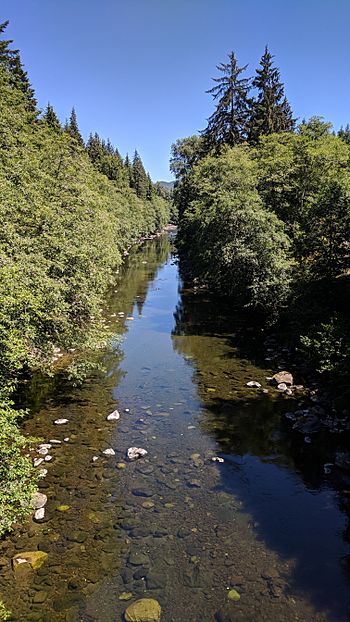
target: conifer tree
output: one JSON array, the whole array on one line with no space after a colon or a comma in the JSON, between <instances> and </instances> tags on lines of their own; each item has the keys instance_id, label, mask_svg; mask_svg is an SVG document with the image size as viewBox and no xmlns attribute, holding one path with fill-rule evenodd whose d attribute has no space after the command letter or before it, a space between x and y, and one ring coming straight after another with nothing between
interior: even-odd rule
<instances>
[{"instance_id":1,"label":"conifer tree","mask_svg":"<svg viewBox=\"0 0 350 622\"><path fill-rule=\"evenodd\" d=\"M128 183L131 188L132 182L132 167L128 153L127 152L124 162L124 166Z\"/></svg>"},{"instance_id":2,"label":"conifer tree","mask_svg":"<svg viewBox=\"0 0 350 622\"><path fill-rule=\"evenodd\" d=\"M60 122L54 110L53 106L49 103L48 103L47 107L43 116L43 120L54 130L59 133L62 130Z\"/></svg>"},{"instance_id":3,"label":"conifer tree","mask_svg":"<svg viewBox=\"0 0 350 622\"><path fill-rule=\"evenodd\" d=\"M155 191L153 183L149 173L147 173L147 191L146 196L147 200L151 201L155 194Z\"/></svg>"},{"instance_id":4,"label":"conifer tree","mask_svg":"<svg viewBox=\"0 0 350 622\"><path fill-rule=\"evenodd\" d=\"M249 134L249 140L255 144L258 140L261 135L268 135L276 132L293 131L295 127L295 119L293 119L291 107L285 96L283 83L280 80L280 73L278 68L274 67L273 62L273 57L266 46L265 51L260 62L260 67L256 71L256 75L251 85L257 90L257 96L253 103Z\"/></svg>"},{"instance_id":5,"label":"conifer tree","mask_svg":"<svg viewBox=\"0 0 350 622\"><path fill-rule=\"evenodd\" d=\"M229 55L229 62L218 65L217 68L223 75L213 79L217 84L208 91L218 103L214 112L209 118L207 127L202 133L209 147L218 147L224 144L232 146L245 140L247 133L247 127L249 116L250 102L248 96L250 85L250 79L241 77L241 74L246 70L247 66L239 67L234 53L232 51Z\"/></svg>"},{"instance_id":6,"label":"conifer tree","mask_svg":"<svg viewBox=\"0 0 350 622\"><path fill-rule=\"evenodd\" d=\"M338 137L342 139L345 143L350 145L350 127L349 123L345 126L345 130L342 125L338 133Z\"/></svg>"},{"instance_id":7,"label":"conifer tree","mask_svg":"<svg viewBox=\"0 0 350 622\"><path fill-rule=\"evenodd\" d=\"M84 146L84 142L78 126L76 112L74 107L73 106L70 118L68 124L66 121L65 129L69 135L70 134L81 146Z\"/></svg>"},{"instance_id":8,"label":"conifer tree","mask_svg":"<svg viewBox=\"0 0 350 622\"><path fill-rule=\"evenodd\" d=\"M37 103L34 95L34 91L31 86L26 71L25 71L21 62L19 50L12 50L9 46L14 42L11 40L0 40L0 63L4 68L10 77L10 85L24 93L27 104L27 109L31 112L36 112ZM2 35L6 29L10 21L6 21L0 24L0 35Z\"/></svg>"},{"instance_id":9,"label":"conifer tree","mask_svg":"<svg viewBox=\"0 0 350 622\"><path fill-rule=\"evenodd\" d=\"M132 166L131 186L135 191L138 197L144 199L147 197L147 192L148 184L147 175L144 168L142 161L136 149L135 151Z\"/></svg>"}]
</instances>

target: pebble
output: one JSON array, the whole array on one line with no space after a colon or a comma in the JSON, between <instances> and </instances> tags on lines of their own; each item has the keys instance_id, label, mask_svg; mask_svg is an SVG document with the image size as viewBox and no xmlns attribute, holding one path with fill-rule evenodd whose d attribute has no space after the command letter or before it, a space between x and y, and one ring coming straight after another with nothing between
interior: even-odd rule
<instances>
[{"instance_id":1,"label":"pebble","mask_svg":"<svg viewBox=\"0 0 350 622\"><path fill-rule=\"evenodd\" d=\"M44 460L47 462L52 460L53 458L52 456L48 454L48 455L45 456Z\"/></svg>"},{"instance_id":2,"label":"pebble","mask_svg":"<svg viewBox=\"0 0 350 622\"><path fill-rule=\"evenodd\" d=\"M145 449L136 447L130 447L127 451L127 456L129 460L135 460L147 455L148 452Z\"/></svg>"},{"instance_id":3,"label":"pebble","mask_svg":"<svg viewBox=\"0 0 350 622\"><path fill-rule=\"evenodd\" d=\"M247 386L251 388L260 388L261 386L261 384L259 382L255 381L250 381L246 383L246 387Z\"/></svg>"},{"instance_id":4,"label":"pebble","mask_svg":"<svg viewBox=\"0 0 350 622\"><path fill-rule=\"evenodd\" d=\"M54 421L54 424L57 425L62 425L68 423L69 420L64 418L60 418L62 419L58 419Z\"/></svg>"},{"instance_id":5,"label":"pebble","mask_svg":"<svg viewBox=\"0 0 350 622\"><path fill-rule=\"evenodd\" d=\"M34 514L34 520L36 521L40 521L44 519L45 515L45 509L46 508L42 507L38 509L37 509Z\"/></svg>"},{"instance_id":6,"label":"pebble","mask_svg":"<svg viewBox=\"0 0 350 622\"><path fill-rule=\"evenodd\" d=\"M223 463L224 461L224 459L220 457L216 456L214 457L213 458L212 456L211 461L216 462Z\"/></svg>"},{"instance_id":7,"label":"pebble","mask_svg":"<svg viewBox=\"0 0 350 622\"><path fill-rule=\"evenodd\" d=\"M110 448L106 449L102 452L105 455L110 456L114 456L115 454L115 453L114 449Z\"/></svg>"},{"instance_id":8,"label":"pebble","mask_svg":"<svg viewBox=\"0 0 350 622\"><path fill-rule=\"evenodd\" d=\"M51 439L50 442L50 444L62 444L62 441L57 439Z\"/></svg>"},{"instance_id":9,"label":"pebble","mask_svg":"<svg viewBox=\"0 0 350 622\"><path fill-rule=\"evenodd\" d=\"M34 458L33 461L33 466L36 467L37 467L44 462L44 459L42 458Z\"/></svg>"},{"instance_id":10,"label":"pebble","mask_svg":"<svg viewBox=\"0 0 350 622\"><path fill-rule=\"evenodd\" d=\"M115 410L107 416L107 421L110 421L119 420L120 416L120 415L118 411L119 410Z\"/></svg>"},{"instance_id":11,"label":"pebble","mask_svg":"<svg viewBox=\"0 0 350 622\"><path fill-rule=\"evenodd\" d=\"M33 508L33 509L37 510L44 507L46 505L47 501L47 497L44 493L36 492L33 496L31 500L31 504Z\"/></svg>"}]
</instances>

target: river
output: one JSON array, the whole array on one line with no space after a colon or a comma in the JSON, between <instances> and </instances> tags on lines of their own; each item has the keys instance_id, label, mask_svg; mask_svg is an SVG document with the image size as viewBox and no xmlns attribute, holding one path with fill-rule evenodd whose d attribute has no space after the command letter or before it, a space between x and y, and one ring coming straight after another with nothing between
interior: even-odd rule
<instances>
[{"instance_id":1,"label":"river","mask_svg":"<svg viewBox=\"0 0 350 622\"><path fill-rule=\"evenodd\" d=\"M292 438L283 414L294 407L295 398L285 398L269 387L266 377L277 371L257 362L252 344L242 340L239 321L206 291L183 288L170 236L164 235L132 251L106 302L106 322L113 337L112 346L100 353L108 372L95 374L78 389L66 383L51 390L24 425L25 433L44 439L62 441L52 447L47 476L40 483L40 490L49 497L44 521L37 523L31 520L0 542L0 597L12 611L12 620L49 622L74 621L121 622L125 608L140 597L156 598L162 607L162 622L204 622L261 621L346 622L349 611L349 528L344 499L324 472L324 463L330 460L326 451ZM17 553L38 550L48 553L47 560L38 570L15 575L10 560ZM135 462L126 460L126 450L133 446L145 448L149 454ZM247 388L248 380L258 380L268 392ZM105 420L108 414L117 408L121 416L118 422ZM241 598L232 602L227 596L234 589ZM68 418L68 423L59 427L53 423L58 418ZM116 455L104 456L103 450L112 448Z\"/></svg>"}]
</instances>

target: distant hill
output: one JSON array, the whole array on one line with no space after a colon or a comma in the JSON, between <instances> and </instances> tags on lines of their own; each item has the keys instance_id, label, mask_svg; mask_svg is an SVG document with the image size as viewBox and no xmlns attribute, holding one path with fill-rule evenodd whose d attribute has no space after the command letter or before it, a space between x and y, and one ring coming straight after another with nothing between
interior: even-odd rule
<instances>
[{"instance_id":1,"label":"distant hill","mask_svg":"<svg viewBox=\"0 0 350 622\"><path fill-rule=\"evenodd\" d=\"M172 191L174 187L174 181L160 181L156 183L158 183L165 188L170 191Z\"/></svg>"}]
</instances>

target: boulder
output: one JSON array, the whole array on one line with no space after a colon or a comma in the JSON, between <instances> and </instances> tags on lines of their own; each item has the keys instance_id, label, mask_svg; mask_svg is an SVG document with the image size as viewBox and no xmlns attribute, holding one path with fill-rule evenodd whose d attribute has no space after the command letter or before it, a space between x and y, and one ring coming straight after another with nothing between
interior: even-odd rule
<instances>
[{"instance_id":1,"label":"boulder","mask_svg":"<svg viewBox=\"0 0 350 622\"><path fill-rule=\"evenodd\" d=\"M142 599L138 600L129 606L126 610L124 616L126 622L160 622L161 610L160 604L156 600L147 598Z\"/></svg>"},{"instance_id":2,"label":"boulder","mask_svg":"<svg viewBox=\"0 0 350 622\"><path fill-rule=\"evenodd\" d=\"M48 558L48 553L41 551L30 551L16 554L12 559L12 566L15 572L19 570L25 565L33 570L39 569Z\"/></svg>"},{"instance_id":3,"label":"boulder","mask_svg":"<svg viewBox=\"0 0 350 622\"><path fill-rule=\"evenodd\" d=\"M129 460L135 460L147 455L148 452L145 449L136 447L130 447L127 451L127 456Z\"/></svg>"},{"instance_id":4,"label":"boulder","mask_svg":"<svg viewBox=\"0 0 350 622\"><path fill-rule=\"evenodd\" d=\"M282 383L288 386L292 386L293 384L293 377L291 373L287 371L281 371L273 375L271 379L272 384L276 385L277 386Z\"/></svg>"}]
</instances>

